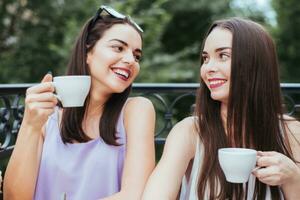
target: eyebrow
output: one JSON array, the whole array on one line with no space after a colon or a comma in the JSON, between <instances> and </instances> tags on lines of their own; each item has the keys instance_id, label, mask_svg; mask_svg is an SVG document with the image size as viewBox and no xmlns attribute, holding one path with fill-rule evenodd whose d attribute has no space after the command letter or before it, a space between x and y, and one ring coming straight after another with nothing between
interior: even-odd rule
<instances>
[{"instance_id":1,"label":"eyebrow","mask_svg":"<svg viewBox=\"0 0 300 200\"><path fill-rule=\"evenodd\" d=\"M233 48L229 47L219 47L221 48L218 48L214 51L217 52L218 52L229 49L231 50ZM203 51L203 54L209 54L205 51Z\"/></svg>"},{"instance_id":2,"label":"eyebrow","mask_svg":"<svg viewBox=\"0 0 300 200\"><path fill-rule=\"evenodd\" d=\"M230 49L231 50L233 48L229 47L222 47L218 48L214 51L217 52L224 50Z\"/></svg>"},{"instance_id":3,"label":"eyebrow","mask_svg":"<svg viewBox=\"0 0 300 200\"><path fill-rule=\"evenodd\" d=\"M108 41L116 41L121 43L125 46L128 47L128 43L125 42L125 41L118 39L112 39ZM138 48L137 47L134 51L134 52L138 52L138 53L142 54L142 50Z\"/></svg>"}]
</instances>

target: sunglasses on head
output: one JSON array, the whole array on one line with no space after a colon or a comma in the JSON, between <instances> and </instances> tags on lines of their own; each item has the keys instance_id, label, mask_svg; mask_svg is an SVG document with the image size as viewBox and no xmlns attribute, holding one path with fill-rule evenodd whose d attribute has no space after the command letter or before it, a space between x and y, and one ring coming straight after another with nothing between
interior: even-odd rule
<instances>
[{"instance_id":1,"label":"sunglasses on head","mask_svg":"<svg viewBox=\"0 0 300 200\"><path fill-rule=\"evenodd\" d=\"M100 18L103 19L108 17L108 18L110 17L118 19L123 19L127 18L135 27L135 28L141 32L143 32L143 29L135 22L129 17L131 16L126 16L118 12L112 8L111 7L102 5L98 10L95 15L91 22L90 27L93 27L98 19Z\"/></svg>"}]
</instances>

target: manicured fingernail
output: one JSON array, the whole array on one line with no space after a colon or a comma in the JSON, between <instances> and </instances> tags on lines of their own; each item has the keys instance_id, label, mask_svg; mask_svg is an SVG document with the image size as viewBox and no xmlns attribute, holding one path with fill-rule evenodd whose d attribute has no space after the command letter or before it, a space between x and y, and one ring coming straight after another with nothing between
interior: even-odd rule
<instances>
[{"instance_id":1,"label":"manicured fingernail","mask_svg":"<svg viewBox=\"0 0 300 200\"><path fill-rule=\"evenodd\" d=\"M52 71L49 71L46 73L52 75Z\"/></svg>"}]
</instances>

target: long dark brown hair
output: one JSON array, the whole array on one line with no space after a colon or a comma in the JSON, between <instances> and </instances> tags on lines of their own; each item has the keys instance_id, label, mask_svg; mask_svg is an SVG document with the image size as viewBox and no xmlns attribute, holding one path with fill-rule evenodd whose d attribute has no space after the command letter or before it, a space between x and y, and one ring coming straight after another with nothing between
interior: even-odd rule
<instances>
[{"instance_id":1,"label":"long dark brown hair","mask_svg":"<svg viewBox=\"0 0 300 200\"><path fill-rule=\"evenodd\" d=\"M207 33L204 41L202 45L202 51L207 37L215 27L228 30L232 33L231 77L228 101L226 131L224 127L220 111L221 103L212 99L208 88L202 80L200 80L201 84L197 94L196 113L198 117L199 136L204 148L202 169L199 171L198 188L198 193L199 199L206 199L205 195L205 191L210 191L208 196L210 200L221 199L243 199L247 197L247 190L244 190L242 184L234 184L226 182L225 177L220 167L217 156L219 148L230 147L240 147L251 148L263 151L276 151L284 154L293 160L292 154L283 119L282 99L280 87L277 56L274 43L269 35L262 26L252 21L238 18L232 18L225 20L217 21L212 24ZM266 191L266 184L260 182L256 179L253 199L265 199ZM278 186L270 186L272 199L280 199L280 191ZM201 58L201 66L203 61Z\"/></svg>"},{"instance_id":2,"label":"long dark brown hair","mask_svg":"<svg viewBox=\"0 0 300 200\"><path fill-rule=\"evenodd\" d=\"M104 33L115 24L128 24L135 28L142 38L141 32L132 24L131 20L127 18L123 19L111 18L99 18L95 23L92 24L93 18L89 19L84 26L76 42L69 61L67 71L67 75L90 75L90 71L86 62L87 58L87 53L92 50L98 40L101 39ZM116 126L118 118L131 90L131 85L121 93L116 93L112 94L105 104L99 125L100 136L104 141L106 143L112 145L120 145L117 143L116 130ZM64 108L63 111L61 125L61 136L64 143L71 143L75 141L80 142L86 142L92 139L83 132L82 124L86 110L87 109L90 96L90 93L86 99L83 107L69 108Z\"/></svg>"}]
</instances>

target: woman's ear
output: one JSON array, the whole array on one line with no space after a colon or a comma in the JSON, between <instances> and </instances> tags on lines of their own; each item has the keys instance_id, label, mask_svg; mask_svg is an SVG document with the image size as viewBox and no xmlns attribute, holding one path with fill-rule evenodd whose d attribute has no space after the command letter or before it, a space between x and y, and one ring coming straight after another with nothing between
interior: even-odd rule
<instances>
[{"instance_id":1,"label":"woman's ear","mask_svg":"<svg viewBox=\"0 0 300 200\"><path fill-rule=\"evenodd\" d=\"M89 66L91 62L92 62L93 52L91 49L87 54L86 58L86 62Z\"/></svg>"},{"instance_id":2,"label":"woman's ear","mask_svg":"<svg viewBox=\"0 0 300 200\"><path fill-rule=\"evenodd\" d=\"M91 56L92 56L93 49L90 49L90 46L92 45L86 45L87 56L86 57L86 63L89 64L90 64L91 60Z\"/></svg>"},{"instance_id":3,"label":"woman's ear","mask_svg":"<svg viewBox=\"0 0 300 200\"><path fill-rule=\"evenodd\" d=\"M90 64L91 60L90 62L91 58L91 54L92 53L88 52L86 58L86 62L89 66Z\"/></svg>"}]
</instances>

